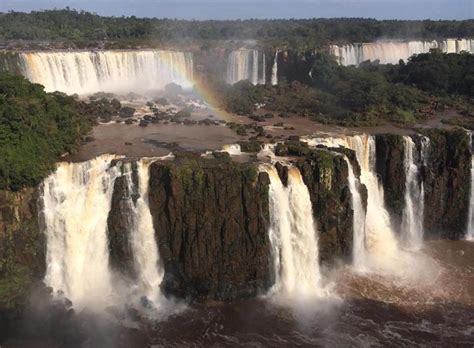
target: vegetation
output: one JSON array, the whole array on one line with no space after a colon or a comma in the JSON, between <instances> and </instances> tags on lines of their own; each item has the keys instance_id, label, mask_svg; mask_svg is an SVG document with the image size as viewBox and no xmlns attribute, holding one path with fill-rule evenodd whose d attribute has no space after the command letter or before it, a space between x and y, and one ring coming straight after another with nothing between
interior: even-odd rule
<instances>
[{"instance_id":1,"label":"vegetation","mask_svg":"<svg viewBox=\"0 0 474 348\"><path fill-rule=\"evenodd\" d=\"M211 47L216 40L245 40L258 38L262 44L281 46L287 45L295 49L320 47L335 42L366 42L382 38L413 38L430 40L443 38L474 37L474 20L456 21L404 21L392 20L378 21L374 19L346 18L335 19L275 20L198 21L191 21L167 19L126 17L103 17L87 12L67 9L26 13L14 12L0 14L0 39L9 40L28 40L61 41L65 46L81 48L94 47L102 43L109 47L161 46L171 42L175 45L180 43L201 42L203 47Z\"/></svg>"},{"instance_id":2,"label":"vegetation","mask_svg":"<svg viewBox=\"0 0 474 348\"><path fill-rule=\"evenodd\" d=\"M77 103L74 98L60 93L49 94L44 91L42 86L31 83L22 77L1 73L0 78L0 189L18 190L26 186L36 185L48 172L54 168L54 164L62 153L73 151L79 143L81 136L88 132L92 123L79 115L77 111Z\"/></svg>"},{"instance_id":3,"label":"vegetation","mask_svg":"<svg viewBox=\"0 0 474 348\"><path fill-rule=\"evenodd\" d=\"M468 53L456 54L447 54L434 50L429 53L412 57L406 64L402 61L397 65L381 65L376 62L365 62L358 67L338 65L332 56L321 53L316 55L311 74L311 81L305 84L295 81L291 83L282 82L277 86L254 86L247 81L242 81L232 86L214 88L219 97L220 106L232 112L247 114L256 111L256 103L264 103L266 109L276 112L306 116L323 123L334 123L348 126L375 125L385 120L399 123L408 124L427 117L444 104L457 106L459 110L470 109L474 95L474 55Z\"/></svg>"}]
</instances>

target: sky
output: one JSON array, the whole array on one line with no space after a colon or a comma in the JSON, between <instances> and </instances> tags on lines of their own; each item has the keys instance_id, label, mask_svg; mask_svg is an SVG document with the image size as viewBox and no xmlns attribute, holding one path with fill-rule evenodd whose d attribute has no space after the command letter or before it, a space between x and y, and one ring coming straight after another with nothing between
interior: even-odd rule
<instances>
[{"instance_id":1,"label":"sky","mask_svg":"<svg viewBox=\"0 0 474 348\"><path fill-rule=\"evenodd\" d=\"M276 18L363 17L382 19L474 19L474 0L123 0L0 0L0 12L6 12L11 10L28 12L34 10L70 7L97 13L101 15L149 17L191 19L219 19Z\"/></svg>"}]
</instances>

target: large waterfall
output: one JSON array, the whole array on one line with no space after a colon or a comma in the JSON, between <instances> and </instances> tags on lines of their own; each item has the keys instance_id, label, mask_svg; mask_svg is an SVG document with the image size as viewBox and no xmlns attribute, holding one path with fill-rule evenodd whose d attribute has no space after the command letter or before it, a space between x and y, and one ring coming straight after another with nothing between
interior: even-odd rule
<instances>
[{"instance_id":1,"label":"large waterfall","mask_svg":"<svg viewBox=\"0 0 474 348\"><path fill-rule=\"evenodd\" d=\"M364 61L369 60L373 61L378 60L383 64L396 64L401 60L406 60L414 54L427 53L430 49L437 48L447 53L458 53L462 51L474 52L474 40L470 39L463 39L459 40L451 39L440 41L382 41L370 43L349 44L340 46L334 45L330 46L330 51L342 65L358 65Z\"/></svg>"},{"instance_id":2,"label":"large waterfall","mask_svg":"<svg viewBox=\"0 0 474 348\"><path fill-rule=\"evenodd\" d=\"M302 297L307 298L318 296L321 292L319 262L319 256L317 231L313 219L312 206L309 193L298 169L294 167L289 167L287 188L283 185L275 167L269 165L265 165L261 168L268 173L270 178L270 187L269 192L271 225L269 234L273 249L274 262L276 281L271 293L285 297L294 298Z\"/></svg>"},{"instance_id":3,"label":"large waterfall","mask_svg":"<svg viewBox=\"0 0 474 348\"><path fill-rule=\"evenodd\" d=\"M420 170L419 165L423 161L418 160L416 145L410 136L404 136L404 169L406 178L405 191L405 206L403 212L401 231L402 239L406 247L417 249L420 248L423 240L424 199L424 190L423 183L420 178ZM421 144L427 144L424 140ZM420 154L423 154L423 149Z\"/></svg>"},{"instance_id":4,"label":"large waterfall","mask_svg":"<svg viewBox=\"0 0 474 348\"><path fill-rule=\"evenodd\" d=\"M228 59L227 68L227 75L226 79L228 84L233 84L239 81L248 80L254 85L266 83L266 62L265 53L263 53L253 49L239 49L231 52Z\"/></svg>"},{"instance_id":5,"label":"large waterfall","mask_svg":"<svg viewBox=\"0 0 474 348\"><path fill-rule=\"evenodd\" d=\"M103 303L110 303L113 295L112 276L109 268L107 230L107 219L111 204L111 200L115 179L121 174L117 167L109 167L115 156L105 155L84 163L59 163L57 170L44 181L43 188L43 211L47 244L46 269L45 283L55 290L62 290L66 296L72 300L75 305L81 307L85 305L97 306Z\"/></svg>"},{"instance_id":6,"label":"large waterfall","mask_svg":"<svg viewBox=\"0 0 474 348\"><path fill-rule=\"evenodd\" d=\"M158 250L148 203L148 188L150 159L142 159L136 162L136 181L133 180L134 172L132 163L111 165L114 156L106 155L81 163L61 163L55 172L44 181L42 202L47 242L47 270L44 282L55 290L61 290L79 308L86 306L101 308L106 305L128 301L127 296L134 296L135 300L144 295L155 303L160 301L160 286L163 276L163 272L159 264ZM131 284L118 284L109 266L109 250L107 226L115 180L122 175L126 178L127 190L131 195L127 199L131 223L128 231L130 247L137 279Z\"/></svg>"},{"instance_id":7,"label":"large waterfall","mask_svg":"<svg viewBox=\"0 0 474 348\"><path fill-rule=\"evenodd\" d=\"M59 91L70 94L87 94L99 91L116 92L145 91L159 89L170 83L176 83L184 87L191 87L193 82L193 55L181 52L145 50L143 51L89 51L77 52L71 51L20 53L21 67L23 75L33 82L41 84L45 86L46 91Z\"/></svg>"}]
</instances>

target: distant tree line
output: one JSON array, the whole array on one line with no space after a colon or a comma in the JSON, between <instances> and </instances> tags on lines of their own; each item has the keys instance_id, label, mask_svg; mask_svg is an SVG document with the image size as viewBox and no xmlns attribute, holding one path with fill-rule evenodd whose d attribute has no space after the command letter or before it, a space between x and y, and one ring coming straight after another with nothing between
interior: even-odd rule
<instances>
[{"instance_id":1,"label":"distant tree line","mask_svg":"<svg viewBox=\"0 0 474 348\"><path fill-rule=\"evenodd\" d=\"M419 21L386 20L380 21L373 19L351 18L325 19L251 20L216 21L212 20L203 21L126 17L103 17L89 12L72 10L68 8L61 10L35 11L28 13L14 12L0 13L0 39L9 40L58 40L78 46L93 46L100 42L113 46L154 46L162 44L222 40L242 40L257 39L262 45L273 46L287 46L293 48L315 48L332 43L355 42L367 42L387 38L419 39L428 40L447 38L474 37L474 20L454 21L433 21L429 20Z\"/></svg>"},{"instance_id":2,"label":"distant tree line","mask_svg":"<svg viewBox=\"0 0 474 348\"><path fill-rule=\"evenodd\" d=\"M413 56L406 64L402 61L397 65L382 65L377 62L365 62L358 67L339 65L332 56L322 53L316 55L309 83L302 83L297 81L289 82L284 81L277 86L255 86L246 80L231 86L220 85L212 87L216 94L219 105L229 111L244 114L251 114L256 111L255 104L265 103L265 108L276 112L295 114L309 117L318 122L337 124L348 126L376 125L385 120L405 124L409 124L428 117L442 105L458 105L464 110L471 110L474 99L474 55L465 52L461 54L447 54L433 49L430 53Z\"/></svg>"}]
</instances>

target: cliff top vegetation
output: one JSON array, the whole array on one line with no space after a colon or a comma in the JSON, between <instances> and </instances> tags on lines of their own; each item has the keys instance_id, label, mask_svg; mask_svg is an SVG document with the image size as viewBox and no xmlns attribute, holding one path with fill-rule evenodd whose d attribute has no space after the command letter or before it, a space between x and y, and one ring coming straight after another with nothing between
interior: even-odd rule
<instances>
[{"instance_id":1,"label":"cliff top vegetation","mask_svg":"<svg viewBox=\"0 0 474 348\"><path fill-rule=\"evenodd\" d=\"M105 17L92 13L67 9L60 10L34 11L30 13L14 12L0 13L0 40L59 41L63 47L85 48L100 47L110 48L155 47L185 44L191 42L200 43L203 48L212 47L213 41L224 40L247 40L258 39L260 46L287 47L295 49L317 48L333 43L360 42L368 42L380 39L419 39L428 40L448 38L474 37L474 20L455 21L445 20L440 21L424 20L381 20L358 18L263 20L208 20L204 21L127 17Z\"/></svg>"}]
</instances>

